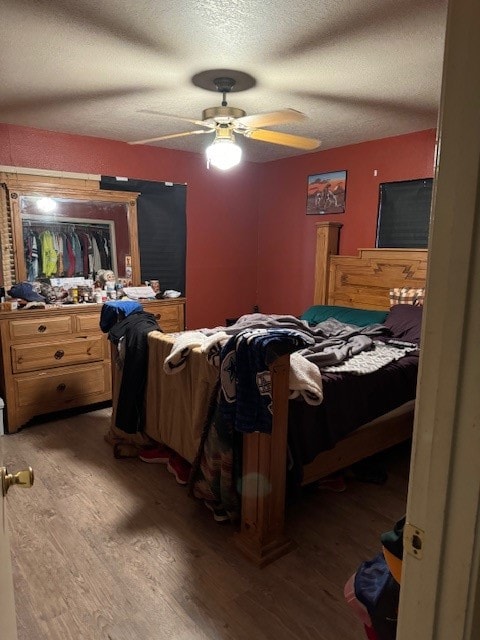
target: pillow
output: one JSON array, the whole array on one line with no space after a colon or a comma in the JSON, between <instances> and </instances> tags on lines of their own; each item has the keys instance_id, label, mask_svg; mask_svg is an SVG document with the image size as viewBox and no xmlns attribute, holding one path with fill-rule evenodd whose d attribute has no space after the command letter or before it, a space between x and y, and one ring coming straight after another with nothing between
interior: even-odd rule
<instances>
[{"instance_id":1,"label":"pillow","mask_svg":"<svg viewBox=\"0 0 480 640\"><path fill-rule=\"evenodd\" d=\"M302 320L306 320L310 325L314 325L326 320L332 318L344 323L351 324L362 327L372 324L379 323L383 323L388 313L387 311L382 311L362 309L348 307L329 305L315 305L306 310L300 317Z\"/></svg>"},{"instance_id":2,"label":"pillow","mask_svg":"<svg viewBox=\"0 0 480 640\"><path fill-rule=\"evenodd\" d=\"M398 304L393 306L383 324L389 329L394 337L398 339L419 344L421 335L421 327L423 307L409 304Z\"/></svg>"},{"instance_id":3,"label":"pillow","mask_svg":"<svg viewBox=\"0 0 480 640\"><path fill-rule=\"evenodd\" d=\"M389 294L391 306L398 304L406 304L420 306L424 304L425 288L409 288L406 287L402 288L391 288Z\"/></svg>"}]
</instances>

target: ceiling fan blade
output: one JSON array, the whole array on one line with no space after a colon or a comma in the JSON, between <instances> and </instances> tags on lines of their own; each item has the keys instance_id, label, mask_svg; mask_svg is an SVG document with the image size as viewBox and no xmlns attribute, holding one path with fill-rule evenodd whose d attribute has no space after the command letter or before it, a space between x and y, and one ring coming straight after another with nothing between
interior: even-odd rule
<instances>
[{"instance_id":1,"label":"ceiling fan blade","mask_svg":"<svg viewBox=\"0 0 480 640\"><path fill-rule=\"evenodd\" d=\"M320 141L317 139L304 137L285 133L261 129L256 129L252 130L248 130L243 134L245 137L266 142L290 147L305 150L314 150L320 146Z\"/></svg>"},{"instance_id":2,"label":"ceiling fan blade","mask_svg":"<svg viewBox=\"0 0 480 640\"><path fill-rule=\"evenodd\" d=\"M201 120L191 119L179 116L164 113L157 111L145 109L142 109L137 112L151 114L169 118L183 121L210 128L215 128L215 123L203 121Z\"/></svg>"},{"instance_id":3,"label":"ceiling fan blade","mask_svg":"<svg viewBox=\"0 0 480 640\"><path fill-rule=\"evenodd\" d=\"M282 110L266 113L240 117L235 122L248 128L252 128L270 126L303 120L306 116L302 113L294 109L286 109Z\"/></svg>"},{"instance_id":4,"label":"ceiling fan blade","mask_svg":"<svg viewBox=\"0 0 480 640\"><path fill-rule=\"evenodd\" d=\"M128 144L133 145L137 145L146 144L158 141L164 140L186 136L193 135L212 133L212 130L193 130L195 131L183 132L174 134L170 134L162 136L141 140L136 141L128 142Z\"/></svg>"}]
</instances>

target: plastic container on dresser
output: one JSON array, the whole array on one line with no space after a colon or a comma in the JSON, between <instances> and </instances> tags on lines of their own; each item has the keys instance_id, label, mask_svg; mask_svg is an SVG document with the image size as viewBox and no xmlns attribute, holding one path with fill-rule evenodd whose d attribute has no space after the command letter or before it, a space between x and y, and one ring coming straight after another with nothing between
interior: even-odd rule
<instances>
[{"instance_id":1,"label":"plastic container on dresser","mask_svg":"<svg viewBox=\"0 0 480 640\"><path fill-rule=\"evenodd\" d=\"M0 396L5 400L5 430L12 434L35 416L48 413L110 400L112 396L110 354L107 337L99 328L101 305L79 304L43 310L20 310L0 313L1 361ZM155 315L160 326L166 333L184 330L184 313L185 299L181 299L146 302L144 308Z\"/></svg>"}]
</instances>

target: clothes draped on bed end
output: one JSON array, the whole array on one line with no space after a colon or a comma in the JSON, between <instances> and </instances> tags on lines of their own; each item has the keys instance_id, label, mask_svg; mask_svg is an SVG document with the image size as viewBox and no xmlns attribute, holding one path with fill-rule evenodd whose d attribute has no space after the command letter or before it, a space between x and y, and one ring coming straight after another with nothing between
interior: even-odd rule
<instances>
[{"instance_id":1,"label":"clothes draped on bed end","mask_svg":"<svg viewBox=\"0 0 480 640\"><path fill-rule=\"evenodd\" d=\"M194 496L221 507L233 521L239 518L242 469L242 433L261 432L271 433L273 411L270 366L276 358L304 347L313 341L300 332L288 329L245 329L229 339L221 351L219 386L214 403L212 402L200 445L199 452L193 467L191 479L191 491Z\"/></svg>"},{"instance_id":2,"label":"clothes draped on bed end","mask_svg":"<svg viewBox=\"0 0 480 640\"><path fill-rule=\"evenodd\" d=\"M187 365L192 350L198 347L212 366L220 370L220 357L223 348L230 339L245 330L245 325L237 330L234 325L229 329L230 334L222 328L214 333L210 330L187 331L176 337L171 350L164 363L163 370L168 375L173 375L183 370ZM318 366L310 362L298 352L292 352L291 356L289 377L290 399L302 396L308 404L321 404L323 397L321 376ZM313 338L302 331L298 332L297 325L293 324L291 330L299 333L307 344L313 344ZM279 324L279 328L286 330L286 324ZM256 316L269 317L262 314L250 314ZM266 331L266 328L261 329L255 325L255 329ZM274 325L270 326L269 331L273 331ZM302 323L303 329L307 325ZM300 322L294 318L296 323Z\"/></svg>"},{"instance_id":3,"label":"clothes draped on bed end","mask_svg":"<svg viewBox=\"0 0 480 640\"><path fill-rule=\"evenodd\" d=\"M228 341L221 351L220 362L220 373L221 393L219 397L219 411L223 418L232 422L235 430L246 433L257 432L271 433L273 411L271 376L269 367L276 358L304 347L313 342L311 338L297 331L289 329L245 329Z\"/></svg>"},{"instance_id":4,"label":"clothes draped on bed end","mask_svg":"<svg viewBox=\"0 0 480 640\"><path fill-rule=\"evenodd\" d=\"M199 453L194 465L191 489L194 496L213 502L230 514L231 519L238 517L240 506L240 489L242 469L241 453L242 449L241 431L249 431L243 424L242 412L238 421L237 408L233 400L237 400L236 385L238 381L237 360L245 345L240 340L241 350L236 349L236 339L244 333L252 335L278 331L297 331L307 343L304 347L290 355L291 372L303 363L314 368L320 379L320 390L322 386L320 368L333 371L352 360L362 360L348 371L358 375L381 370L386 364L402 357L409 351L416 349L414 345L404 349L386 347L380 339L389 335L389 331L382 325L376 324L361 328L356 326L344 324L332 319L311 327L290 316L265 317L260 314L250 314L254 319L254 326L267 326L272 328L245 330L246 317L241 319L237 326L233 325L220 331L233 333L234 337L222 348L220 370L221 388L218 393L218 407L211 414L211 420L206 424ZM250 423L252 431L264 431L256 413ZM185 365L189 350L185 343L182 350L177 352ZM195 339L202 345L201 333L197 331ZM313 405L320 405L323 398L323 389L319 402L309 401ZM272 329L280 324L281 325L290 329ZM369 354L371 358L361 359L365 354ZM302 464L297 454L297 466ZM296 481L301 481L297 469ZM292 389L292 376L290 375L290 389ZM308 402L305 392L301 395ZM228 358L234 358L233 366ZM248 391L251 395L253 385ZM233 380L228 378L231 372ZM229 403L230 395L234 399ZM269 404L263 402L263 408ZM299 403L306 407L308 403Z\"/></svg>"},{"instance_id":5,"label":"clothes draped on bed end","mask_svg":"<svg viewBox=\"0 0 480 640\"><path fill-rule=\"evenodd\" d=\"M108 338L117 348L121 345L122 357L118 354L112 365L121 369L121 381L118 389L113 390L114 395L113 402L114 410L111 428L105 436L105 440L113 445L115 457L131 457L137 455L139 448L143 447L148 440L143 433L144 425L145 388L147 377L148 354L147 337L151 331L160 329L154 315L144 311L142 306L136 301L111 301L103 305L100 317L100 327L104 333L108 333Z\"/></svg>"},{"instance_id":6,"label":"clothes draped on bed end","mask_svg":"<svg viewBox=\"0 0 480 640\"><path fill-rule=\"evenodd\" d=\"M148 337L149 358L148 363L148 375L146 393L146 405L148 410L146 415L145 434L157 442L165 444L192 464L197 454L211 399L217 387L218 370L209 363L198 347L192 347L187 366L176 368L175 375L166 375L164 368L164 363L171 353L176 342L183 334L164 334L154 330Z\"/></svg>"}]
</instances>

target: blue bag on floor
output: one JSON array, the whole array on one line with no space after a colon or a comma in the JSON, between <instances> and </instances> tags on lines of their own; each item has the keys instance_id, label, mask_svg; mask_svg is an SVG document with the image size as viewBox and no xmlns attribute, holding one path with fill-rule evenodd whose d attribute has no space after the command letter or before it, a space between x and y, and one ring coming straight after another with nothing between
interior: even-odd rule
<instances>
[{"instance_id":1,"label":"blue bag on floor","mask_svg":"<svg viewBox=\"0 0 480 640\"><path fill-rule=\"evenodd\" d=\"M380 553L371 560L362 563L355 574L354 587L356 597L367 609L371 619L372 625L377 635L379 640L395 640L397 623L400 586L393 577L382 553Z\"/></svg>"}]
</instances>

